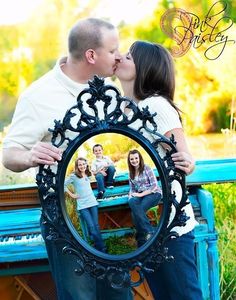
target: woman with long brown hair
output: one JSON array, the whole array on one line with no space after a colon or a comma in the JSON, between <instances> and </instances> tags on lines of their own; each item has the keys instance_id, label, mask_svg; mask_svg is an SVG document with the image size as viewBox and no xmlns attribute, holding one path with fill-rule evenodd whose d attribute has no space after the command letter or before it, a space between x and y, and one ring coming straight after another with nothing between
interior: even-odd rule
<instances>
[{"instance_id":1,"label":"woman with long brown hair","mask_svg":"<svg viewBox=\"0 0 236 300\"><path fill-rule=\"evenodd\" d=\"M180 111L174 102L175 80L174 62L169 52L162 45L143 41L137 41L131 45L127 54L123 56L121 62L119 63L115 73L121 83L125 96L132 98L140 109L144 108L148 106L151 113L154 114L154 119L159 133L169 138L174 135L176 143L177 152L172 155L172 159L176 167L183 171L188 175L194 170L195 162L189 151L182 126L180 115ZM177 232L180 237L170 239L164 244L168 249L168 254L176 258L171 262L163 262L157 270L151 274L145 274L155 299L162 300L202 300L202 295L197 276L197 270L195 262L194 243L194 235L193 230L196 224L192 207L190 201L183 209L188 218L185 226L173 228L173 231ZM164 157L167 150L163 144L158 150L161 157ZM153 143L155 140L155 136L149 133L145 133L147 138ZM173 183L172 188L176 193L177 200L181 197ZM130 126L134 128L138 128L141 126L136 122Z\"/></svg>"},{"instance_id":2,"label":"woman with long brown hair","mask_svg":"<svg viewBox=\"0 0 236 300\"><path fill-rule=\"evenodd\" d=\"M130 184L129 200L128 202L131 209L132 216L136 231L136 238L139 247L154 234L154 229L149 220L146 213L150 208L156 206L159 202L162 195L160 187L158 185L157 180L153 171L149 166L144 163L144 160L140 152L136 149L129 151L127 160L129 171L129 186Z\"/></svg>"}]
</instances>

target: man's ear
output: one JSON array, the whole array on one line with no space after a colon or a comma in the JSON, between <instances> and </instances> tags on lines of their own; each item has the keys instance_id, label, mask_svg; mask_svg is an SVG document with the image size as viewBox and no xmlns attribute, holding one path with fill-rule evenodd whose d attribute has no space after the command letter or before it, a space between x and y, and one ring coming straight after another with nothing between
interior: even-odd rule
<instances>
[{"instance_id":1,"label":"man's ear","mask_svg":"<svg viewBox=\"0 0 236 300\"><path fill-rule=\"evenodd\" d=\"M92 49L88 49L85 53L85 55L87 62L91 64L95 64L96 58L96 52Z\"/></svg>"}]
</instances>

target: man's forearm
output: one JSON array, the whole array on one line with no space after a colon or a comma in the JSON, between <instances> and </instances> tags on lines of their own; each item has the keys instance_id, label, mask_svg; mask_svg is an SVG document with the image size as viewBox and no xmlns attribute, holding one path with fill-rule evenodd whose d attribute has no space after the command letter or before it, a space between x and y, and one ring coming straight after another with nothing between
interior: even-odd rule
<instances>
[{"instance_id":1,"label":"man's forearm","mask_svg":"<svg viewBox=\"0 0 236 300\"><path fill-rule=\"evenodd\" d=\"M3 149L3 156L2 161L4 166L8 169L14 172L21 172L26 170L33 166L30 165L29 159L28 150L21 149L17 148L13 147L15 148Z\"/></svg>"},{"instance_id":2,"label":"man's forearm","mask_svg":"<svg viewBox=\"0 0 236 300\"><path fill-rule=\"evenodd\" d=\"M26 150L15 147L10 148L6 149L3 149L3 163L5 167L15 172L20 172L28 169L32 167L36 167L40 165L40 164L45 165L53 165L62 158L62 150L54 146L44 142L39 141L33 146L31 150Z\"/></svg>"}]
</instances>

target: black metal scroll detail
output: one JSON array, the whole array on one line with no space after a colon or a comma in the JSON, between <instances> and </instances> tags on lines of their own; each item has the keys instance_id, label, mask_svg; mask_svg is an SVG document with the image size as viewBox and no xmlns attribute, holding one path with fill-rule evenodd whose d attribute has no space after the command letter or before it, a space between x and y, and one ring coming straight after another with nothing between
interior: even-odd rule
<instances>
[{"instance_id":1,"label":"black metal scroll detail","mask_svg":"<svg viewBox=\"0 0 236 300\"><path fill-rule=\"evenodd\" d=\"M77 264L74 270L79 276L85 272L101 280L107 280L114 288L119 288L138 285L144 280L144 272L151 272L164 261L174 259L168 255L168 250L165 246L165 241L171 237L176 237L179 235L172 230L175 226L184 226L188 218L185 214L183 209L187 202L187 197L185 185L185 174L181 171L175 168L174 164L171 157L172 153L176 152L175 141L173 136L169 139L157 132L157 125L156 114L152 114L147 107L141 109L130 99L121 96L119 91L113 86L104 84L104 79L95 76L93 80L88 83L89 87L85 89L78 95L77 103L67 111L62 121L58 120L54 121L54 128L49 130L52 134L52 144L57 147L62 147L66 150L70 146L80 142L80 137L86 138L91 136L91 132L98 134L102 132L118 132L126 134L143 143L148 144L148 147L153 147L156 156L160 158L159 149L163 143L168 145L168 150L163 158L159 160L162 169L164 173L166 203L167 203L166 209L167 213L158 236L155 239L150 245L136 255L118 260L114 260L105 256L99 258L75 239L63 217L63 211L58 193L59 187L64 184L58 180L67 154L67 150L63 154L63 159L58 164L57 170L54 174L50 166L41 166L36 179L39 189L40 198L43 209L43 218L50 228L47 239L58 240L64 241L64 245L63 252L67 255L75 255L77 258ZM171 188L174 182L180 186L182 191L181 201L177 201L175 193ZM139 273L139 278L136 282L132 282L130 275L130 270L135 270ZM169 220L172 206L174 206L176 212L172 221ZM146 135L153 137L147 140ZM126 113L123 111L126 106Z\"/></svg>"}]
</instances>

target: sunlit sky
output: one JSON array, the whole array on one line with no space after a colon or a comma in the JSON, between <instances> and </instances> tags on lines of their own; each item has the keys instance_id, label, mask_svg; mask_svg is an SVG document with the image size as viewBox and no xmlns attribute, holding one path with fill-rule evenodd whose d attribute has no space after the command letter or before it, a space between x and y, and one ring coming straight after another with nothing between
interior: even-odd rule
<instances>
[{"instance_id":1,"label":"sunlit sky","mask_svg":"<svg viewBox=\"0 0 236 300\"><path fill-rule=\"evenodd\" d=\"M109 18L113 24L117 25L120 21L125 20L126 23L134 23L151 14L154 8L157 4L159 0L118 0L99 0L99 6L95 16L103 18ZM31 14L44 0L0 0L0 25L9 24L7 25L23 22L28 18ZM84 6L90 1L88 0L78 0L79 7ZM50 2L50 0L47 1Z\"/></svg>"}]
</instances>

